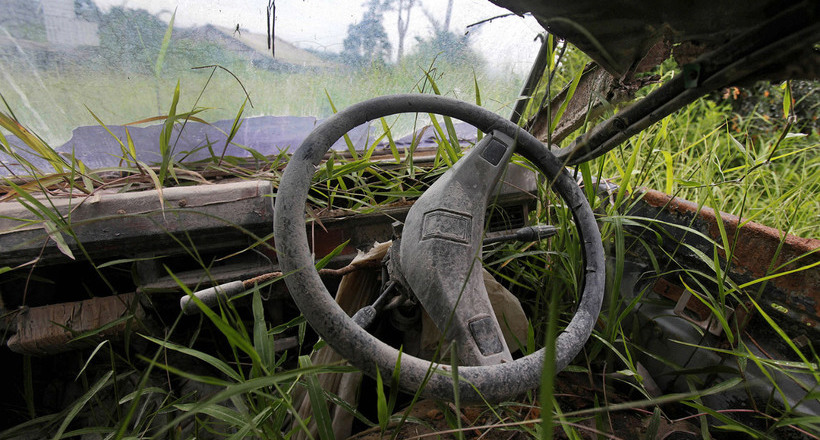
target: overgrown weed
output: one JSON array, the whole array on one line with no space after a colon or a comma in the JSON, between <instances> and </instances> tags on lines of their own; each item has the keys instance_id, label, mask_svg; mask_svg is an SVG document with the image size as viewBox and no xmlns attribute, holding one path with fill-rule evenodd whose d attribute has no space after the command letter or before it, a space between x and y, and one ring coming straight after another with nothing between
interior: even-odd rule
<instances>
[{"instance_id":1,"label":"overgrown weed","mask_svg":"<svg viewBox=\"0 0 820 440\"><path fill-rule=\"evenodd\" d=\"M613 416L620 412L649 412L655 425L684 417L700 421L702 436L738 431L761 439L786 429L817 434L818 419L801 415L799 403L774 399L752 410L757 422L752 426L729 411L710 408L708 401L716 392L755 386L744 381L754 365L776 395L784 396L783 379L811 388L801 374L818 379L820 360L812 344L799 348L759 303L759 285L783 269L772 264L770 273L750 284L734 280L723 261L731 261L737 237L728 235L720 222L720 238L705 237L690 225L674 225L686 234L701 235L713 248L711 256L655 229L661 222L628 215L637 187L655 188L696 203L803 236L817 238L820 185L818 134L795 133L786 119L775 137L763 138L729 130L726 104L703 99L658 123L606 155L575 170L600 217L602 234L610 250L609 300L583 356L562 375L582 378L593 390L585 406L571 407L548 368L541 391L526 398L526 404L540 410L540 417L508 410L516 401L494 406L493 411L508 417L498 428L521 429L524 434L548 439L558 432L568 438L613 434ZM206 318L184 344L171 338L176 322L161 336L138 336L150 349L137 361L102 344L89 354L85 364L109 354L99 370L81 369L82 394L63 411L37 417L39 411L29 410L31 420L0 434L8 438L24 432L47 432L55 438L84 435L118 438L133 436L188 436L204 432L215 436L281 438L307 428L308 420L293 420L292 390L303 386L311 396L321 439L330 438L326 401L341 402L316 386L315 374L349 372L349 366L312 366L307 357L315 347L302 346L297 353L276 354L276 337L286 332L297 333L300 344L305 344L305 322L298 318L272 327L265 323L260 286L251 292L251 315L229 302L215 309L198 304ZM644 289L632 298L619 295L630 253L637 247L656 253L655 240L675 243L676 251L650 256L651 279L668 275L681 281L692 296L705 305L718 321L729 344L721 348L679 340L678 344L721 354L724 364L707 372L718 378L704 384L702 372L680 372L690 392L657 397L637 359L646 356L672 366L682 367L664 353L650 353L641 346L639 330L629 316L646 301ZM13 194L50 227L49 234L56 242L71 231L71 223L40 201L58 193L87 196L112 185L102 174L116 171L123 190L137 178L154 186L161 200L163 186L180 183L182 173L213 171L241 178L264 178L276 183L286 155L260 159L256 170L242 169L240 160L216 154L197 171L174 159L170 129L202 111L194 100L189 113L177 114L176 107L186 100L177 87L164 120L164 153L158 166L137 162L129 141L121 142L123 166L109 170L86 170L79 161L66 161L34 135L28 136L10 110L0 117L34 152L53 163L54 174L28 166L34 179L24 182L7 179L2 189L8 199ZM329 156L317 174L309 199L315 211L333 210L363 214L391 204L402 204L417 196L462 153L452 138L452 121L444 120L443 126L433 117L433 129L442 141L432 167L418 167L411 150L401 155L392 142L391 121L378 121L382 128L365 152ZM569 210L542 185L539 189L540 203L531 221L565 226L548 243L488 248L484 262L498 277L508 281L532 315L526 350L531 352L543 341L549 342L565 323L580 290L581 257ZM726 313L727 305L740 306L748 302L790 352L785 360L768 358L745 337L744 329ZM386 393L384 380L378 380L378 414L372 421L351 407L358 419L385 432L395 403L395 389ZM216 353L194 347L198 334L213 327L228 346ZM170 382L181 380L212 386L210 395L174 390ZM558 68L580 63L573 57L570 62L554 64L553 84L574 78L577 71ZM681 264L676 250L693 252L700 261L697 268ZM170 352L197 364L193 372L167 361ZM392 158L373 160L374 147L384 140L389 146ZM103 420L78 419L91 407L108 409ZM595 183L607 180L617 185L616 193L599 196ZM458 414L450 414L452 427L459 435L467 430ZM428 69L424 79L433 91L440 94L437 78ZM366 83L384 94L377 74ZM331 109L355 97L326 102ZM680 403L696 412L680 417ZM244 111L243 103L233 120L237 128ZM616 402L607 390L629 397ZM210 263L200 259L198 263L207 273ZM318 95L338 97L331 89ZM181 282L179 288L190 295L190 288ZM2 138L6 153L15 153ZM246 251L265 240L258 238ZM20 270L2 267L0 273ZM265 88L245 84L252 91ZM200 258L195 247L189 256ZM818 397L815 389L806 398ZM337 84L325 77L324 84Z\"/></svg>"}]
</instances>

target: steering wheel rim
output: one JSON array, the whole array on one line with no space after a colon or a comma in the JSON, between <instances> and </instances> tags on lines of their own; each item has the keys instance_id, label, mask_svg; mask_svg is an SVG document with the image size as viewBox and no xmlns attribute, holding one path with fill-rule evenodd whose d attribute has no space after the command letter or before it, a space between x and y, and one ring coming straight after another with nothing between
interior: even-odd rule
<instances>
[{"instance_id":1,"label":"steering wheel rim","mask_svg":"<svg viewBox=\"0 0 820 440\"><path fill-rule=\"evenodd\" d=\"M354 365L373 377L378 367L383 377L391 375L399 356L398 351L379 340L357 325L337 304L320 279L309 248L303 208L316 168L333 143L354 127L378 118L403 113L433 113L452 117L471 124L486 134L495 129L516 140L516 152L528 159L552 182L551 186L571 208L580 239L584 265L581 300L575 314L569 324L556 340L556 371L562 370L579 352L590 335L601 308L605 278L604 253L600 235L593 213L583 193L562 165L544 145L520 127L496 114L472 104L436 95L409 94L379 97L356 104L333 115L311 132L291 158L285 170L276 194L274 210L274 234L280 268L287 275L284 280L295 302L315 331L333 348ZM509 363L481 367L459 366L459 397L463 402L498 402L515 397L539 385L545 352L544 348ZM399 383L404 390L414 392L427 382L421 395L453 401L454 383L446 365L437 365L429 375L431 362L402 353Z\"/></svg>"}]
</instances>

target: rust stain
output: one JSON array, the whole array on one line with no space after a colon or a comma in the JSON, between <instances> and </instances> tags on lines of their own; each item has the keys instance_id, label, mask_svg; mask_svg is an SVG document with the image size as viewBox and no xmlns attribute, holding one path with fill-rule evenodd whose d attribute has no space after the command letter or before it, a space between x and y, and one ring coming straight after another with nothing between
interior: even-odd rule
<instances>
[{"instance_id":1,"label":"rust stain","mask_svg":"<svg viewBox=\"0 0 820 440\"><path fill-rule=\"evenodd\" d=\"M658 278L653 286L653 291L658 294L668 299L677 303L685 292L684 288L674 284L663 278ZM711 315L711 310L703 303L693 298L686 304L686 308L697 315L699 321L706 321Z\"/></svg>"},{"instance_id":2,"label":"rust stain","mask_svg":"<svg viewBox=\"0 0 820 440\"><path fill-rule=\"evenodd\" d=\"M342 229L331 228L326 231L318 228L309 232L309 238L312 242L312 248L315 255L320 258L329 254L337 247L343 243L348 239L346 232ZM355 247L348 245L339 253L342 255L355 253Z\"/></svg>"}]
</instances>

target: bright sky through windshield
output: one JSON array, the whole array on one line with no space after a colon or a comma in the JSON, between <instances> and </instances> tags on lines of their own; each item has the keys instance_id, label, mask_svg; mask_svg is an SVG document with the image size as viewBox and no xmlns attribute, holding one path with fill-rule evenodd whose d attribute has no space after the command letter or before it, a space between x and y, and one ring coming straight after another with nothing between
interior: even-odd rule
<instances>
[{"instance_id":1,"label":"bright sky through windshield","mask_svg":"<svg viewBox=\"0 0 820 440\"><path fill-rule=\"evenodd\" d=\"M401 58L397 57L399 44L397 0L385 7L386 0L280 0L276 2L276 54L273 59L266 43L267 0L41 0L0 0L0 65L0 93L18 118L46 141L59 145L71 138L74 128L104 124L123 124L152 119L169 111L179 85L179 106L205 112L200 115L208 121L233 120L241 108L245 117L270 115L325 118L336 110L372 97L398 93L430 93L434 82L438 93L475 102L501 114L510 114L540 43L534 37L543 29L530 17L510 16L489 20L509 13L486 0L453 0L449 24L444 26L449 1L414 0ZM172 34L167 33L170 18L175 16ZM218 66L225 70L214 72L202 66Z\"/></svg>"},{"instance_id":2,"label":"bright sky through windshield","mask_svg":"<svg viewBox=\"0 0 820 440\"><path fill-rule=\"evenodd\" d=\"M339 53L349 25L360 21L365 10L365 0L281 0L276 3L276 36L299 47ZM176 1L156 0L94 0L104 10L116 5L134 9L145 9L167 21L176 7L175 25L186 27L207 24L213 24L234 29L238 23L240 29L262 34L266 33L266 0L180 0ZM539 44L533 41L536 35L543 30L532 17L512 16L470 28L472 47L484 56L496 72L505 73L512 71L522 74L526 73ZM510 12L485 0L454 0L450 30L459 34L466 33L470 24ZM428 35L433 32L430 17L443 23L447 2L438 0L417 1L411 13L410 26L406 40L407 49L412 49L416 37ZM393 56L395 57L397 34L397 14L391 11L384 15L385 29L393 45Z\"/></svg>"}]
</instances>

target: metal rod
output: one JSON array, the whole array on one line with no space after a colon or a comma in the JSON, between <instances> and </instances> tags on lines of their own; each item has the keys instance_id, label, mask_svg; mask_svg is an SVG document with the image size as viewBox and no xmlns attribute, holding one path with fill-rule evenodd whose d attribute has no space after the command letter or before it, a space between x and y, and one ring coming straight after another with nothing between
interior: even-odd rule
<instances>
[{"instance_id":1,"label":"metal rod","mask_svg":"<svg viewBox=\"0 0 820 440\"><path fill-rule=\"evenodd\" d=\"M489 244L509 241L530 242L539 241L549 237L557 233L557 227L550 225L535 225L522 228L517 230L513 233L487 238L483 242L484 245Z\"/></svg>"},{"instance_id":2,"label":"metal rod","mask_svg":"<svg viewBox=\"0 0 820 440\"><path fill-rule=\"evenodd\" d=\"M391 281L386 284L386 286L384 290L372 305L365 306L358 310L352 317L353 321L361 327L366 328L371 325L378 313L383 309L385 305L391 297L390 296L397 286L397 282Z\"/></svg>"}]
</instances>

